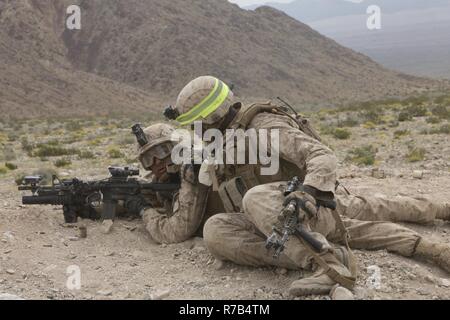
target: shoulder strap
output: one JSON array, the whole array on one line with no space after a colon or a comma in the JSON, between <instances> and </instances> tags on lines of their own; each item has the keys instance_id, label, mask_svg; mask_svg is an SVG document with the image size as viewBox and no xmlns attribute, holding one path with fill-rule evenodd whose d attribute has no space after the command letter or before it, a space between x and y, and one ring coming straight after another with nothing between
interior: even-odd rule
<instances>
[{"instance_id":1,"label":"shoulder strap","mask_svg":"<svg viewBox=\"0 0 450 320\"><path fill-rule=\"evenodd\" d=\"M319 141L321 141L320 137L316 131L311 125L308 119L303 116L299 114L290 114L288 109L284 107L275 104L269 100L270 101L255 103L248 106L242 107L232 124L232 129L242 129L246 130L249 125L254 118L260 113L264 113L264 112L287 116L290 118L298 125L299 129L309 136Z\"/></svg>"}]
</instances>

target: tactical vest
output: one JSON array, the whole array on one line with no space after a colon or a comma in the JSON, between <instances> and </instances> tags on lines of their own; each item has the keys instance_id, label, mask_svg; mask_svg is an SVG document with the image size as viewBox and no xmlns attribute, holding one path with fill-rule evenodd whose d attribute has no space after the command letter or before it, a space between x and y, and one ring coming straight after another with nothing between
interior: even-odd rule
<instances>
[{"instance_id":1,"label":"tactical vest","mask_svg":"<svg viewBox=\"0 0 450 320\"><path fill-rule=\"evenodd\" d=\"M247 191L256 186L263 184L279 181L286 181L292 179L292 177L297 176L302 179L302 173L296 165L280 158L280 168L278 174L274 176L260 176L261 165L224 165L223 180L219 187L219 193L227 212L239 212L243 210L242 205L243 198ZM270 113L287 117L292 125L316 140L321 141L320 137L310 124L308 119L299 114L291 112L287 108L274 104L271 100L263 103L257 103L247 106L241 107L233 122L230 124L229 128L237 130L238 129L247 130L252 121L258 114L265 113Z\"/></svg>"}]
</instances>

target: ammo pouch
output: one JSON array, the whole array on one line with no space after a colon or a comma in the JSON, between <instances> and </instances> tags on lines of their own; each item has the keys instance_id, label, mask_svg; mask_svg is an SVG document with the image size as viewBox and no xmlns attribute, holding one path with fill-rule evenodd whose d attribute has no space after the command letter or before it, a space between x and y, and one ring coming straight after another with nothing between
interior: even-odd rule
<instances>
[{"instance_id":1,"label":"ammo pouch","mask_svg":"<svg viewBox=\"0 0 450 320\"><path fill-rule=\"evenodd\" d=\"M240 176L231 180L222 183L219 188L219 195L221 199L225 209L226 213L239 213L243 211L243 199L248 190L248 188L244 181Z\"/></svg>"}]
</instances>

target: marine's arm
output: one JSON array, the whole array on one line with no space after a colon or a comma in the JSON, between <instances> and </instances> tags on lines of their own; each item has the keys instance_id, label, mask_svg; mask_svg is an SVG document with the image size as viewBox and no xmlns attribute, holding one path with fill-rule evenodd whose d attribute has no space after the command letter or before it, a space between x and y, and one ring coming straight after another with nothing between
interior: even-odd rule
<instances>
[{"instance_id":1,"label":"marine's arm","mask_svg":"<svg viewBox=\"0 0 450 320\"><path fill-rule=\"evenodd\" d=\"M252 122L251 126L258 129L279 129L279 153L281 158L294 164L301 170L305 172L305 177L304 184L325 193L334 193L336 184L336 179L337 159L333 151L317 140L307 135L295 127L294 121L284 116L264 113L257 116Z\"/></svg>"},{"instance_id":2,"label":"marine's arm","mask_svg":"<svg viewBox=\"0 0 450 320\"><path fill-rule=\"evenodd\" d=\"M194 235L200 226L203 220L209 188L206 187L191 179L183 178L180 190L174 197L171 207L172 211L168 213L162 214L155 208L147 208L143 214L143 219L147 229L151 236L156 242L168 244L186 241ZM186 170L192 170L185 167L181 171L182 177L186 177ZM192 173L188 173L190 176Z\"/></svg>"}]
</instances>

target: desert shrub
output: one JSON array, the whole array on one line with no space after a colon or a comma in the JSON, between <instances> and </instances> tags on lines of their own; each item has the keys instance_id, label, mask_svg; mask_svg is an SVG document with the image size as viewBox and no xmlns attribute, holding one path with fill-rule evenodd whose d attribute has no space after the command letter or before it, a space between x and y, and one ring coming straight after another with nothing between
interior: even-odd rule
<instances>
[{"instance_id":1,"label":"desert shrub","mask_svg":"<svg viewBox=\"0 0 450 320\"><path fill-rule=\"evenodd\" d=\"M373 108L369 110L365 110L361 112L360 113L361 117L367 122L373 122L371 123L379 124L383 122L382 119L382 117L384 113L382 109L378 108Z\"/></svg>"},{"instance_id":2,"label":"desert shrub","mask_svg":"<svg viewBox=\"0 0 450 320\"><path fill-rule=\"evenodd\" d=\"M8 162L6 162L5 165L6 168L12 171L17 169L18 167L18 166L12 163Z\"/></svg>"},{"instance_id":3,"label":"desert shrub","mask_svg":"<svg viewBox=\"0 0 450 320\"><path fill-rule=\"evenodd\" d=\"M408 154L406 156L407 161L410 162L417 162L425 160L426 152L427 151L423 148L411 147L410 146Z\"/></svg>"},{"instance_id":4,"label":"desert shrub","mask_svg":"<svg viewBox=\"0 0 450 320\"><path fill-rule=\"evenodd\" d=\"M79 157L81 159L91 159L95 158L95 154L90 151L85 150L85 151L80 152Z\"/></svg>"},{"instance_id":5,"label":"desert shrub","mask_svg":"<svg viewBox=\"0 0 450 320\"><path fill-rule=\"evenodd\" d=\"M103 142L104 141L100 138L96 138L92 140L90 140L88 144L91 146L100 146Z\"/></svg>"},{"instance_id":6,"label":"desert shrub","mask_svg":"<svg viewBox=\"0 0 450 320\"><path fill-rule=\"evenodd\" d=\"M433 116L429 117L426 120L427 123L433 124L437 124L441 122L442 121L439 117Z\"/></svg>"},{"instance_id":7,"label":"desert shrub","mask_svg":"<svg viewBox=\"0 0 450 320\"><path fill-rule=\"evenodd\" d=\"M414 107L417 106L423 106L425 103L430 102L430 98L425 95L423 95L421 96L411 97L403 101L404 106L405 105L409 105Z\"/></svg>"},{"instance_id":8,"label":"desert shrub","mask_svg":"<svg viewBox=\"0 0 450 320\"><path fill-rule=\"evenodd\" d=\"M349 138L350 138L351 134L352 133L348 130L343 128L336 128L333 133L333 135L336 139L345 140Z\"/></svg>"},{"instance_id":9,"label":"desert shrub","mask_svg":"<svg viewBox=\"0 0 450 320\"><path fill-rule=\"evenodd\" d=\"M428 114L428 110L425 106L421 105L413 105L408 107L404 110L412 117L423 117L427 115Z\"/></svg>"},{"instance_id":10,"label":"desert shrub","mask_svg":"<svg viewBox=\"0 0 450 320\"><path fill-rule=\"evenodd\" d=\"M34 176L42 176L43 178L42 183L45 184L50 184L54 175L57 176L58 174L56 170L52 168L46 167L44 167L37 170L36 170L31 174Z\"/></svg>"},{"instance_id":11,"label":"desert shrub","mask_svg":"<svg viewBox=\"0 0 450 320\"><path fill-rule=\"evenodd\" d=\"M132 136L124 136L126 137L122 137L119 141L118 144L121 146L127 146L135 143L136 141L136 139Z\"/></svg>"},{"instance_id":12,"label":"desert shrub","mask_svg":"<svg viewBox=\"0 0 450 320\"><path fill-rule=\"evenodd\" d=\"M22 184L25 177L25 175L23 174L19 174L21 175L16 175L15 178L15 182L17 185L21 185Z\"/></svg>"},{"instance_id":13,"label":"desert shrub","mask_svg":"<svg viewBox=\"0 0 450 320\"><path fill-rule=\"evenodd\" d=\"M349 115L343 120L339 120L337 124L337 125L339 128L350 127L355 127L359 125L360 123L361 122L357 119L352 118L351 115Z\"/></svg>"},{"instance_id":14,"label":"desert shrub","mask_svg":"<svg viewBox=\"0 0 450 320\"><path fill-rule=\"evenodd\" d=\"M26 137L23 137L21 140L21 144L22 148L27 154L27 155L31 156L34 148L34 145L30 143Z\"/></svg>"},{"instance_id":15,"label":"desert shrub","mask_svg":"<svg viewBox=\"0 0 450 320\"><path fill-rule=\"evenodd\" d=\"M125 156L119 149L115 147L110 147L107 152L108 156L112 159L115 159L124 158Z\"/></svg>"},{"instance_id":16,"label":"desert shrub","mask_svg":"<svg viewBox=\"0 0 450 320\"><path fill-rule=\"evenodd\" d=\"M329 125L327 126L328 125L324 125L320 127L320 134L323 135L332 135L335 129L334 127Z\"/></svg>"},{"instance_id":17,"label":"desert shrub","mask_svg":"<svg viewBox=\"0 0 450 320\"><path fill-rule=\"evenodd\" d=\"M399 121L393 120L389 122L388 125L389 127L394 128L399 127L400 125Z\"/></svg>"},{"instance_id":18,"label":"desert shrub","mask_svg":"<svg viewBox=\"0 0 450 320\"><path fill-rule=\"evenodd\" d=\"M75 155L79 153L79 150L71 148L65 148L55 144L50 143L46 143L44 144L38 144L36 148L33 153L34 158L35 157L53 157L62 156Z\"/></svg>"},{"instance_id":19,"label":"desert shrub","mask_svg":"<svg viewBox=\"0 0 450 320\"><path fill-rule=\"evenodd\" d=\"M0 151L0 159L7 161L17 160L16 159L16 155L13 148L12 148L8 146L4 146Z\"/></svg>"},{"instance_id":20,"label":"desert shrub","mask_svg":"<svg viewBox=\"0 0 450 320\"><path fill-rule=\"evenodd\" d=\"M402 137L410 134L410 131L408 130L398 130L394 132L394 138L397 139L401 138Z\"/></svg>"},{"instance_id":21,"label":"desert shrub","mask_svg":"<svg viewBox=\"0 0 450 320\"><path fill-rule=\"evenodd\" d=\"M65 124L65 129L68 131L77 131L82 129L82 126L80 122L78 121L70 121Z\"/></svg>"},{"instance_id":22,"label":"desert shrub","mask_svg":"<svg viewBox=\"0 0 450 320\"><path fill-rule=\"evenodd\" d=\"M448 123L443 125L439 128L438 133L443 134L450 134L450 123L449 125Z\"/></svg>"},{"instance_id":23,"label":"desert shrub","mask_svg":"<svg viewBox=\"0 0 450 320\"><path fill-rule=\"evenodd\" d=\"M403 111L399 113L398 117L398 121L401 122L411 121L413 118L408 112L404 111Z\"/></svg>"},{"instance_id":24,"label":"desert shrub","mask_svg":"<svg viewBox=\"0 0 450 320\"><path fill-rule=\"evenodd\" d=\"M375 163L375 159L377 151L374 147L370 145L371 146L366 146L358 148L356 148L350 151L348 156L346 160L354 163L358 165L372 165Z\"/></svg>"},{"instance_id":25,"label":"desert shrub","mask_svg":"<svg viewBox=\"0 0 450 320\"><path fill-rule=\"evenodd\" d=\"M54 162L54 165L58 168L67 167L71 165L72 165L72 161L70 159L66 158L61 158L63 159L59 159Z\"/></svg>"},{"instance_id":26,"label":"desert shrub","mask_svg":"<svg viewBox=\"0 0 450 320\"><path fill-rule=\"evenodd\" d=\"M9 142L13 142L18 141L16 140L20 137L15 133L11 133L9 134L8 135L8 140Z\"/></svg>"},{"instance_id":27,"label":"desert shrub","mask_svg":"<svg viewBox=\"0 0 450 320\"><path fill-rule=\"evenodd\" d=\"M2 166L0 166L0 175L3 175L7 173L8 171L8 169L6 167Z\"/></svg>"},{"instance_id":28,"label":"desert shrub","mask_svg":"<svg viewBox=\"0 0 450 320\"><path fill-rule=\"evenodd\" d=\"M370 121L367 122L363 124L363 128L368 129L374 129L376 128L376 124Z\"/></svg>"},{"instance_id":29,"label":"desert shrub","mask_svg":"<svg viewBox=\"0 0 450 320\"><path fill-rule=\"evenodd\" d=\"M431 111L434 116L441 119L450 119L450 108L447 107L443 105L438 105L440 106L433 107Z\"/></svg>"},{"instance_id":30,"label":"desert shrub","mask_svg":"<svg viewBox=\"0 0 450 320\"><path fill-rule=\"evenodd\" d=\"M447 123L439 127L434 127L430 129L426 129L421 131L421 134L450 134L450 124Z\"/></svg>"},{"instance_id":31,"label":"desert shrub","mask_svg":"<svg viewBox=\"0 0 450 320\"><path fill-rule=\"evenodd\" d=\"M437 104L443 104L445 102L447 97L444 95L442 96L440 96L434 99L434 103Z\"/></svg>"}]
</instances>

